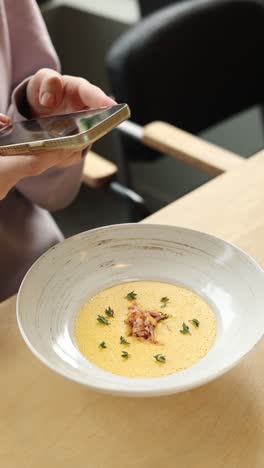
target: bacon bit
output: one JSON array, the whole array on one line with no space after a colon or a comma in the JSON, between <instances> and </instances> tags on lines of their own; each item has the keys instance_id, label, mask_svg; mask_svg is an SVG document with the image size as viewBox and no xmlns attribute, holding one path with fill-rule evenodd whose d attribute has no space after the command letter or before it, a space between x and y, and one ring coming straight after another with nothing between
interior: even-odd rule
<instances>
[{"instance_id":1,"label":"bacon bit","mask_svg":"<svg viewBox=\"0 0 264 468\"><path fill-rule=\"evenodd\" d=\"M158 323L162 320L166 319L167 315L160 312L152 311L145 311L141 309L136 303L134 303L128 307L129 310L127 319L125 322L130 328L130 335L139 338L143 341L148 341L152 343L157 343L156 339L155 341L154 331Z\"/></svg>"}]
</instances>

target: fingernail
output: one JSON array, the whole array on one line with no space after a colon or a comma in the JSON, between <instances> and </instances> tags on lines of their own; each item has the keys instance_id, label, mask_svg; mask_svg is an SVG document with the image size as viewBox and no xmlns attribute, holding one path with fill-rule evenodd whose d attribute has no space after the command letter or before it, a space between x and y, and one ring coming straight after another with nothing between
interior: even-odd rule
<instances>
[{"instance_id":1,"label":"fingernail","mask_svg":"<svg viewBox=\"0 0 264 468\"><path fill-rule=\"evenodd\" d=\"M0 119L1 123L5 123L5 124L9 122L10 121L10 117L5 115L6 114L0 114Z\"/></svg>"},{"instance_id":2,"label":"fingernail","mask_svg":"<svg viewBox=\"0 0 264 468\"><path fill-rule=\"evenodd\" d=\"M53 107L55 104L56 99L54 94L50 92L44 92L40 99L40 104L45 107Z\"/></svg>"}]
</instances>

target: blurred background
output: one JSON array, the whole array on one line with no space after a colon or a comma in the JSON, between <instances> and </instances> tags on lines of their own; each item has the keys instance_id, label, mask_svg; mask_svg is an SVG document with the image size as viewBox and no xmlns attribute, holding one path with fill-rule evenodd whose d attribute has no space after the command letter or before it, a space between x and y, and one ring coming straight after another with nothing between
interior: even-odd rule
<instances>
[{"instance_id":1,"label":"blurred background","mask_svg":"<svg viewBox=\"0 0 264 468\"><path fill-rule=\"evenodd\" d=\"M38 2L52 39L61 61L63 73L82 76L101 87L108 93L114 95L106 65L106 58L111 47L125 33L155 11L168 5L178 3L181 8L185 1L157 0L51 0ZM151 163L147 160L127 157L119 133L116 129L93 146L94 151L117 164L118 168L117 180L125 186L129 186L143 198L148 213L154 212L209 180L209 175L165 155L152 158ZM53 215L66 236L95 227L110 224L127 222L133 220L130 203L107 188L95 190L83 185L75 202L67 209ZM248 157L263 147L263 116L261 104L257 103L199 132L199 136L243 156ZM172 62L177 63L177 58L171 49L170 53ZM193 69L194 80L197 70ZM172 100L167 106L173 106Z\"/></svg>"}]
</instances>

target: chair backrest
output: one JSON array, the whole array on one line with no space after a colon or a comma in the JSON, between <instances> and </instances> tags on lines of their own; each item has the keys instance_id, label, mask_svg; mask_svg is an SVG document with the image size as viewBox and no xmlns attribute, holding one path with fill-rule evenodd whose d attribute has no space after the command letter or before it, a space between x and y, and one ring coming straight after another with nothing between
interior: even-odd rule
<instances>
[{"instance_id":1,"label":"chair backrest","mask_svg":"<svg viewBox=\"0 0 264 468\"><path fill-rule=\"evenodd\" d=\"M150 15L119 38L109 51L107 62L110 81L114 95L119 102L128 102L132 111L132 120L140 124L145 124L153 120L165 120L195 134L220 121L264 99L264 0L191 0L164 8Z\"/></svg>"},{"instance_id":2,"label":"chair backrest","mask_svg":"<svg viewBox=\"0 0 264 468\"><path fill-rule=\"evenodd\" d=\"M138 2L142 17L143 16L145 16L155 11L168 5L174 4L178 3L182 1L187 1L185 0L138 0Z\"/></svg>"}]
</instances>

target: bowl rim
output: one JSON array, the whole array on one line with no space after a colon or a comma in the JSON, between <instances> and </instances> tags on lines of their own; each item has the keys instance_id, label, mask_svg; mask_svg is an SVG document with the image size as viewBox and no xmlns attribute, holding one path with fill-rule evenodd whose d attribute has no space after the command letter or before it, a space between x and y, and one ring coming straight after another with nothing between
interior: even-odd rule
<instances>
[{"instance_id":1,"label":"bowl rim","mask_svg":"<svg viewBox=\"0 0 264 468\"><path fill-rule=\"evenodd\" d=\"M242 361L257 345L264 338L264 328L256 342L239 358L219 370L211 373L210 375L198 378L193 382L179 386L179 384L171 385L167 388L138 389L134 389L107 388L102 382L94 384L92 381L88 383L80 377L70 376L65 372L59 369L41 354L32 344L23 328L19 313L20 302L23 292L24 284L27 282L35 268L46 256L50 255L50 252L61 248L61 244L69 243L80 237L84 237L90 233L95 233L98 231L106 231L114 228L121 229L128 229L132 226L141 228L142 227L149 229L158 228L175 230L174 229L201 235L218 242L222 242L241 255L247 258L252 265L262 274L264 274L264 270L256 260L256 259L234 243L207 232L178 225L171 225L156 223L144 223L129 223L115 224L99 227L84 231L69 237L51 247L45 252L34 262L25 275L22 281L17 294L16 305L16 317L19 330L26 344L34 356L49 368L57 374L69 380L82 385L89 389L102 393L118 396L137 397L154 397L170 395L187 391L197 388L210 382L220 377L232 369ZM164 377L148 378L148 380L156 382ZM134 382L139 379L131 377L130 380ZM113 378L121 376L112 375Z\"/></svg>"}]
</instances>

